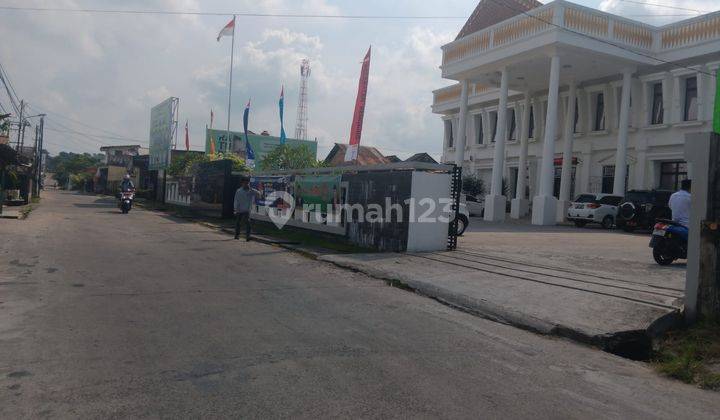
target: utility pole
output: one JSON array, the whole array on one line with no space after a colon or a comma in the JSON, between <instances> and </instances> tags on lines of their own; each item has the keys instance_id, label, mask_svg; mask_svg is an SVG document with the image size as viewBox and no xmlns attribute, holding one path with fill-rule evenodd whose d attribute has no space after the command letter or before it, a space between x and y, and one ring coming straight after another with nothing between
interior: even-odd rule
<instances>
[{"instance_id":1,"label":"utility pole","mask_svg":"<svg viewBox=\"0 0 720 420\"><path fill-rule=\"evenodd\" d=\"M21 150L21 141L23 129L23 122L24 104L24 100L21 100L20 106L20 110L18 128L18 137L16 147L16 151L20 152Z\"/></svg>"},{"instance_id":2,"label":"utility pole","mask_svg":"<svg viewBox=\"0 0 720 420\"><path fill-rule=\"evenodd\" d=\"M39 198L39 193L38 176L37 176L39 168L39 155L38 151L39 143L39 126L35 125L35 138L34 151L33 170L32 193L32 198Z\"/></svg>"},{"instance_id":3,"label":"utility pole","mask_svg":"<svg viewBox=\"0 0 720 420\"><path fill-rule=\"evenodd\" d=\"M39 191L42 184L43 177L44 163L44 152L43 154L44 146L44 118L45 114L40 114L39 137L39 149L38 147L39 155L39 162L37 175L38 195L39 197Z\"/></svg>"}]
</instances>

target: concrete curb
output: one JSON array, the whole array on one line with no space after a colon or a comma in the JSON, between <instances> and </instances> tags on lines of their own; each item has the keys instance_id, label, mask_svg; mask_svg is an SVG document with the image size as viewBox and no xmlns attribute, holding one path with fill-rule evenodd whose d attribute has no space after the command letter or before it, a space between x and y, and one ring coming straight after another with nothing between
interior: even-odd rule
<instances>
[{"instance_id":1,"label":"concrete curb","mask_svg":"<svg viewBox=\"0 0 720 420\"><path fill-rule=\"evenodd\" d=\"M651 352L652 340L668 330L677 326L682 319L679 311L667 315L656 321L645 330L631 331L620 331L615 333L594 335L567 325L554 323L481 299L475 298L440 287L428 282L417 280L401 274L345 260L338 255L317 256L317 260L327 262L343 268L363 273L385 281L392 286L408 290L433 299L456 309L493 321L540 334L565 338L583 344L595 347L610 353L637 360L647 359Z\"/></svg>"}]
</instances>

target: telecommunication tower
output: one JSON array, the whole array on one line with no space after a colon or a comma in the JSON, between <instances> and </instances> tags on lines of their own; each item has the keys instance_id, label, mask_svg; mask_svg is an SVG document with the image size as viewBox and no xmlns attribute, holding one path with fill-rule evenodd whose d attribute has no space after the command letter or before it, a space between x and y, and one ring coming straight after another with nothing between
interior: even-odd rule
<instances>
[{"instance_id":1,"label":"telecommunication tower","mask_svg":"<svg viewBox=\"0 0 720 420\"><path fill-rule=\"evenodd\" d=\"M295 139L307 140L308 104L308 83L311 72L310 63L308 59L303 59L300 70L301 75L299 99L297 113L297 121L295 135Z\"/></svg>"}]
</instances>

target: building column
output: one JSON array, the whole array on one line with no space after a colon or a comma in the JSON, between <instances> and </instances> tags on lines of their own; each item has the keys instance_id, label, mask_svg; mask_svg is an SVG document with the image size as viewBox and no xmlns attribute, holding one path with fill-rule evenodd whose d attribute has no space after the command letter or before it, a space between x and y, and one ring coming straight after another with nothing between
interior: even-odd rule
<instances>
[{"instance_id":1,"label":"building column","mask_svg":"<svg viewBox=\"0 0 720 420\"><path fill-rule=\"evenodd\" d=\"M462 168L464 162L465 150L466 146L468 105L469 87L469 81L464 79L461 83L460 111L458 127L458 134L455 146L455 163L458 167Z\"/></svg>"},{"instance_id":2,"label":"building column","mask_svg":"<svg viewBox=\"0 0 720 420\"><path fill-rule=\"evenodd\" d=\"M573 159L574 123L575 111L575 103L577 96L577 84L572 80L569 86L569 92L565 117L565 122L563 135L564 141L561 181L558 208L558 222L564 222L567 217L567 210L572 199L571 194L572 179Z\"/></svg>"},{"instance_id":3,"label":"building column","mask_svg":"<svg viewBox=\"0 0 720 420\"><path fill-rule=\"evenodd\" d=\"M530 119L530 92L525 91L522 112L522 120L519 126L520 130L519 137L521 145L515 196L511 203L511 218L518 219L525 217L529 211L529 201L526 196L527 180L528 172L527 170L529 125Z\"/></svg>"},{"instance_id":4,"label":"building column","mask_svg":"<svg viewBox=\"0 0 720 420\"><path fill-rule=\"evenodd\" d=\"M616 162L614 180L613 194L617 195L624 196L626 187L625 182L627 171L627 152L630 108L632 69L627 68L623 72L623 77L622 96L620 108L620 114L618 130L618 138L616 154Z\"/></svg>"},{"instance_id":5,"label":"building column","mask_svg":"<svg viewBox=\"0 0 720 420\"><path fill-rule=\"evenodd\" d=\"M507 108L509 85L507 66L501 70L501 81L498 113L492 176L491 191L490 195L486 196L485 201L484 220L491 222L501 222L505 220L507 198L503 196L502 185L505 162L505 146L507 134Z\"/></svg>"},{"instance_id":6,"label":"building column","mask_svg":"<svg viewBox=\"0 0 720 420\"><path fill-rule=\"evenodd\" d=\"M559 93L560 65L560 56L556 54L551 57L551 63L548 98L547 112L544 133L544 138L542 162L540 170L541 174L539 193L534 199L533 206L532 223L535 225L556 225L557 200L553 195L554 171L555 137L557 128Z\"/></svg>"}]
</instances>

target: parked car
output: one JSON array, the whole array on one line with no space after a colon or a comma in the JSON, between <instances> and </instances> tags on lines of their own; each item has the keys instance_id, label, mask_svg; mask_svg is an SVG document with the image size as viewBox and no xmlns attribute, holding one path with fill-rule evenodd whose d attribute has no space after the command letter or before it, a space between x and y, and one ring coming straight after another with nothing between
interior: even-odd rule
<instances>
[{"instance_id":1,"label":"parked car","mask_svg":"<svg viewBox=\"0 0 720 420\"><path fill-rule=\"evenodd\" d=\"M467 209L470 216L484 217L484 198L479 198L473 195L461 194L461 203L465 203Z\"/></svg>"},{"instance_id":2,"label":"parked car","mask_svg":"<svg viewBox=\"0 0 720 420\"><path fill-rule=\"evenodd\" d=\"M599 223L604 229L611 229L614 225L617 217L619 205L623 202L623 197L609 194L581 194L571 204L568 210L567 216L568 220L574 222L577 227L583 227L590 223Z\"/></svg>"},{"instance_id":3,"label":"parked car","mask_svg":"<svg viewBox=\"0 0 720 420\"><path fill-rule=\"evenodd\" d=\"M627 232L631 232L637 229L648 230L652 229L658 219L672 219L672 213L668 205L669 199L673 192L665 190L632 190L627 193L623 202L620 206L616 223L618 227Z\"/></svg>"}]
</instances>

